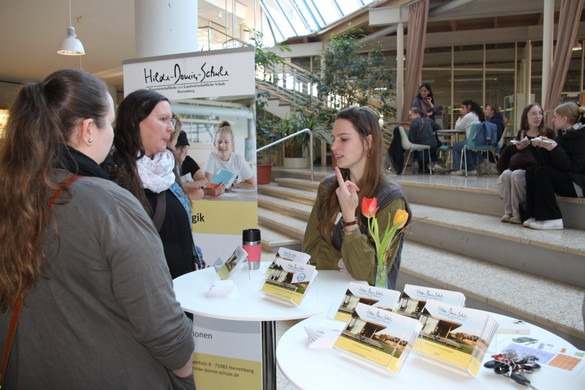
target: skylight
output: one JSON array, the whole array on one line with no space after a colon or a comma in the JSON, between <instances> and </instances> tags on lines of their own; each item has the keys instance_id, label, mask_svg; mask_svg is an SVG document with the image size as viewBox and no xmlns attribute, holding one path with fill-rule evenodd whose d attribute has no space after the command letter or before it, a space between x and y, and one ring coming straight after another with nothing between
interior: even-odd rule
<instances>
[{"instance_id":1,"label":"skylight","mask_svg":"<svg viewBox=\"0 0 585 390\"><path fill-rule=\"evenodd\" d=\"M319 31L328 25L361 8L374 2L376 0L259 0L269 22L274 41L279 42L291 37L307 35Z\"/></svg>"}]
</instances>

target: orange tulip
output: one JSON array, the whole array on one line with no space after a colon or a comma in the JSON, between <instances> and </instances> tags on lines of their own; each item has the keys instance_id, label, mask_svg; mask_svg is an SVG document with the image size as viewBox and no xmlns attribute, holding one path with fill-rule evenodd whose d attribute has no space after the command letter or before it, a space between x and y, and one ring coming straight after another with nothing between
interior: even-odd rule
<instances>
[{"instance_id":1,"label":"orange tulip","mask_svg":"<svg viewBox=\"0 0 585 390\"><path fill-rule=\"evenodd\" d=\"M397 210L394 216L393 221L393 225L398 229L403 228L406 223L408 219L409 215L407 211L400 209L401 210Z\"/></svg>"},{"instance_id":2,"label":"orange tulip","mask_svg":"<svg viewBox=\"0 0 585 390\"><path fill-rule=\"evenodd\" d=\"M364 198L363 197L361 206L362 212L363 215L368 218L371 218L375 216L377 209L377 204L378 200L374 197L375 198Z\"/></svg>"}]
</instances>

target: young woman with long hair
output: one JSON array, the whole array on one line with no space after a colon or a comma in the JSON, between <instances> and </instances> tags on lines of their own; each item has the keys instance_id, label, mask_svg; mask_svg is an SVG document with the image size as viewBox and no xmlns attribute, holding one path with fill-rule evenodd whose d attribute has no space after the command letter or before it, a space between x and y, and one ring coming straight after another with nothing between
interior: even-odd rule
<instances>
[{"instance_id":1,"label":"young woman with long hair","mask_svg":"<svg viewBox=\"0 0 585 390\"><path fill-rule=\"evenodd\" d=\"M26 84L20 91L10 109L10 116L0 148L0 208L2 215L0 222L0 297L0 337L5 341L11 317L22 304L4 384L6 388L23 389L47 388L116 389L170 388L174 382L194 387L191 358L193 350L192 326L175 299L157 232L135 197L111 181L99 165L109 153L112 144L114 113L113 102L104 83L90 74L76 70L60 70L46 77L42 82Z\"/></svg>"},{"instance_id":2,"label":"young woman with long hair","mask_svg":"<svg viewBox=\"0 0 585 390\"><path fill-rule=\"evenodd\" d=\"M543 115L543 111L539 104L535 103L529 103L523 110L521 118L520 128L517 133L514 141L507 145L503 150L497 163L497 169L500 174L498 181L498 188L500 193L500 197L504 200L504 208L505 212L501 219L502 222L509 222L515 224L521 224L526 197L526 184L525 175L526 169L530 166L539 164L538 158L535 147L532 146L530 141L535 138L544 136L554 138L554 131L545 129Z\"/></svg>"},{"instance_id":3,"label":"young woman with long hair","mask_svg":"<svg viewBox=\"0 0 585 390\"><path fill-rule=\"evenodd\" d=\"M376 213L382 236L389 219L393 217L398 209L408 210L408 205L401 187L385 176L383 165L382 135L377 112L367 107L351 107L338 111L333 129L333 144L331 148L337 159L336 175L330 176L322 181L307 226L303 241L302 250L311 255L311 261L320 269L347 269L355 279L367 281L374 285L377 263L375 245L368 232L367 218L362 214L360 205L363 198L378 197L378 209ZM388 279L390 288L394 288L400 263L401 250L404 236L392 243L390 260L393 260Z\"/></svg>"}]
</instances>

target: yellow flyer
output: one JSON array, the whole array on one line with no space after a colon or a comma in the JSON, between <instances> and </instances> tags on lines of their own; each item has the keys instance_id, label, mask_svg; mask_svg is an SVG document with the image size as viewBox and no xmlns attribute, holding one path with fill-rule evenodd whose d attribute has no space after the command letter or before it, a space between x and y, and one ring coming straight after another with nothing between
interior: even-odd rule
<instances>
[{"instance_id":1,"label":"yellow flyer","mask_svg":"<svg viewBox=\"0 0 585 390\"><path fill-rule=\"evenodd\" d=\"M395 375L399 372L412 348L413 344L421 329L421 324L416 320L402 316L387 310L370 306L362 303L358 303L348 323L334 344L334 348L362 360L368 361L374 365L388 370Z\"/></svg>"}]
</instances>

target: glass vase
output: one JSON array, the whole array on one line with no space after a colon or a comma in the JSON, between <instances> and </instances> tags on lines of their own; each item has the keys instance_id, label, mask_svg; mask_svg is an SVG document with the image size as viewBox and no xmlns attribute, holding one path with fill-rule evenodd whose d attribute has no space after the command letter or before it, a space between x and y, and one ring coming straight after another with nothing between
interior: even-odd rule
<instances>
[{"instance_id":1,"label":"glass vase","mask_svg":"<svg viewBox=\"0 0 585 390\"><path fill-rule=\"evenodd\" d=\"M377 287L384 288L388 288L388 276L387 269L386 265L381 265L383 266L378 265L376 271L375 286Z\"/></svg>"}]
</instances>

